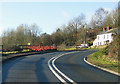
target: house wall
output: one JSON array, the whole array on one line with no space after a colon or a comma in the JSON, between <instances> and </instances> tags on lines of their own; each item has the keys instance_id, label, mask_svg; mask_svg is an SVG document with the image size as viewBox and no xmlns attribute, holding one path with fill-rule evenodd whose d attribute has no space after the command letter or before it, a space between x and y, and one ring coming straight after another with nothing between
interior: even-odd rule
<instances>
[{"instance_id":1,"label":"house wall","mask_svg":"<svg viewBox=\"0 0 120 84\"><path fill-rule=\"evenodd\" d=\"M93 46L106 45L104 44L111 43L113 40L112 33L107 33L105 34L97 35L97 37L93 43Z\"/></svg>"}]
</instances>

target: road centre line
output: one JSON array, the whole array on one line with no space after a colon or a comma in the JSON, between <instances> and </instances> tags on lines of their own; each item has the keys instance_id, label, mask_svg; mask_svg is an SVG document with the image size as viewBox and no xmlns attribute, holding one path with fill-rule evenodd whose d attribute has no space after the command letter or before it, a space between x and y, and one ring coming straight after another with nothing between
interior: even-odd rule
<instances>
[{"instance_id":1,"label":"road centre line","mask_svg":"<svg viewBox=\"0 0 120 84\"><path fill-rule=\"evenodd\" d=\"M64 77L68 80L73 83L75 83L73 80L68 77L57 68L54 63L56 59L57 59L62 56L58 56L60 57L56 57L52 62L53 67Z\"/></svg>"},{"instance_id":2,"label":"road centre line","mask_svg":"<svg viewBox=\"0 0 120 84\"><path fill-rule=\"evenodd\" d=\"M50 65L50 61L56 57L56 56L52 58L48 61L49 70L50 69L53 73L61 82L65 83L66 81L60 77Z\"/></svg>"},{"instance_id":3,"label":"road centre line","mask_svg":"<svg viewBox=\"0 0 120 84\"><path fill-rule=\"evenodd\" d=\"M59 80L64 83L67 82L59 76L54 70L54 69L60 74L70 82L76 84L77 84L77 83L73 81L73 80L68 77L63 73L56 67L54 62L59 58L67 54L75 53L75 52L80 52L78 51L66 53L58 56L56 56L52 58L48 61L48 65L50 69ZM52 60L52 66L55 68L53 69L50 65L50 61ZM62 80L61 81L61 79L62 79ZM65 81L66 82L64 82L64 81Z\"/></svg>"}]
</instances>

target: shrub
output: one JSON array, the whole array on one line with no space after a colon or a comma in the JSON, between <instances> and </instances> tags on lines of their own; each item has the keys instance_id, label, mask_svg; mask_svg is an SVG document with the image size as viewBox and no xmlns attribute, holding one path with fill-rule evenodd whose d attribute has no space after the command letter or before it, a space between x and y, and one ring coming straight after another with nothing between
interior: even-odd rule
<instances>
[{"instance_id":1,"label":"shrub","mask_svg":"<svg viewBox=\"0 0 120 84\"><path fill-rule=\"evenodd\" d=\"M117 59L119 58L117 57L120 57L119 53L120 49L120 33L118 34L114 37L114 38L113 42L111 44L108 49L108 54L109 56L114 58Z\"/></svg>"}]
</instances>

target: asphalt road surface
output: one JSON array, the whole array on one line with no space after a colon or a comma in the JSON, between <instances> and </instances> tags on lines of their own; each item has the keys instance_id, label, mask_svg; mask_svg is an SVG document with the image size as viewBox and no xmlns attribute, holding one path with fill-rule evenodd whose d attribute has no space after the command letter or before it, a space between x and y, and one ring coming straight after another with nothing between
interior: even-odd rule
<instances>
[{"instance_id":1,"label":"asphalt road surface","mask_svg":"<svg viewBox=\"0 0 120 84\"><path fill-rule=\"evenodd\" d=\"M118 82L118 76L117 76L93 67L85 63L83 59L84 59L84 57L96 51L92 51L88 50L89 51L82 51L64 52L57 52L42 54L33 55L22 57L20 57L16 59L12 59L2 64L2 82L47 82L51 83L56 82L61 82L63 81L67 82L74 81L74 83L89 82L109 82L113 83L114 82ZM66 53L68 54L65 54Z\"/></svg>"}]
</instances>

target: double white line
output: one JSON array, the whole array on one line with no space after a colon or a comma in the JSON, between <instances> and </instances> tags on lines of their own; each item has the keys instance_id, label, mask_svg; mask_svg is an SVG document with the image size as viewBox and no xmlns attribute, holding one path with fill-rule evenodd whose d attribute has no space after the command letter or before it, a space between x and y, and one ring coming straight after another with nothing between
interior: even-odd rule
<instances>
[{"instance_id":1,"label":"double white line","mask_svg":"<svg viewBox=\"0 0 120 84\"><path fill-rule=\"evenodd\" d=\"M75 52L69 52L69 53L66 53L58 56L53 57L48 61L48 65L50 69L53 73L61 82L66 84L68 82L63 79L60 75L61 75L70 82L75 84L78 84L68 77L63 73L55 66L55 63L54 63L56 59L58 59L59 57L63 56L63 55L70 54L70 53L75 53ZM50 65L50 63L53 63ZM55 70L57 70L55 71ZM57 72L59 72L57 73ZM59 74L61 74L59 75ZM59 73L59 74L58 74Z\"/></svg>"}]
</instances>

